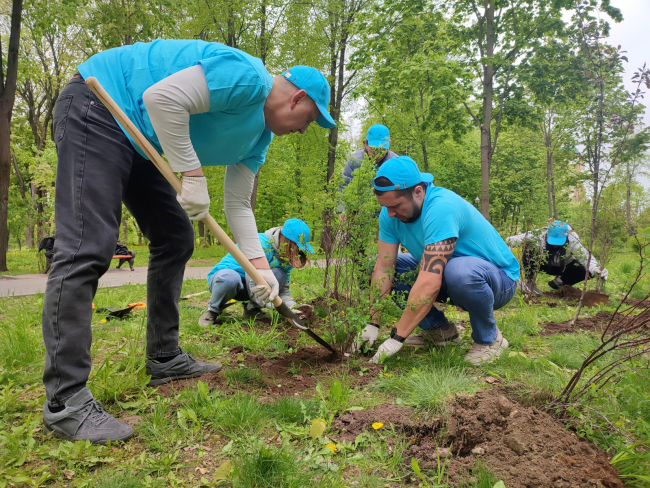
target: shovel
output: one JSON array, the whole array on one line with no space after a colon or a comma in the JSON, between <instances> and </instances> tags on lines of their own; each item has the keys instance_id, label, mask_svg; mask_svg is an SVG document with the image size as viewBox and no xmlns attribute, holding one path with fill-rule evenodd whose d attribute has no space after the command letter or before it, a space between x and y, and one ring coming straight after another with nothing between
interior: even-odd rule
<instances>
[{"instance_id":1,"label":"shovel","mask_svg":"<svg viewBox=\"0 0 650 488\"><path fill-rule=\"evenodd\" d=\"M176 191L180 194L182 184L180 180L156 150L104 89L96 78L90 77L84 82L138 145ZM251 278L255 283L268 285L255 268L213 218L208 214L202 221L205 225ZM328 343L307 327L300 318L295 315L287 305L283 303L280 297L276 296L273 303L278 313L289 320L293 326L303 331L321 345L334 354L337 354L336 350Z\"/></svg>"}]
</instances>

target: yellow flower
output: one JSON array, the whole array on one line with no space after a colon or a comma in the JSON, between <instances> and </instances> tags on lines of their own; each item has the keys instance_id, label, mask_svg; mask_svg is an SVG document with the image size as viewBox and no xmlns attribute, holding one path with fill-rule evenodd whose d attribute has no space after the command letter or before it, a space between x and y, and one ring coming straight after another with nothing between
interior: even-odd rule
<instances>
[{"instance_id":1,"label":"yellow flower","mask_svg":"<svg viewBox=\"0 0 650 488\"><path fill-rule=\"evenodd\" d=\"M373 429L377 430L382 428L384 424L380 422L377 422L372 424Z\"/></svg>"},{"instance_id":2,"label":"yellow flower","mask_svg":"<svg viewBox=\"0 0 650 488\"><path fill-rule=\"evenodd\" d=\"M392 375L393 374L385 373L384 372L384 376L387 377L391 377Z\"/></svg>"},{"instance_id":3,"label":"yellow flower","mask_svg":"<svg viewBox=\"0 0 650 488\"><path fill-rule=\"evenodd\" d=\"M334 443L329 443L331 444L327 444L325 447L331 450L333 453L337 451L336 447Z\"/></svg>"}]
</instances>

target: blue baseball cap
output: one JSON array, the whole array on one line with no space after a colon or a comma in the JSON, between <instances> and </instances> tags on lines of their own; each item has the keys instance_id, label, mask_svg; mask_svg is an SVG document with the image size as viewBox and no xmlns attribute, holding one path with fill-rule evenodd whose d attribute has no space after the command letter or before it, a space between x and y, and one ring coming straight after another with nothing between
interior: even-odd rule
<instances>
[{"instance_id":1,"label":"blue baseball cap","mask_svg":"<svg viewBox=\"0 0 650 488\"><path fill-rule=\"evenodd\" d=\"M423 182L432 182L434 179L433 175L426 173L421 173L418 168L414 160L407 156L401 156L391 159L383 163L379 169L373 183L374 188L379 191L388 191L401 190L412 187ZM387 178L394 184L390 186L377 186L376 179L382 176Z\"/></svg>"},{"instance_id":2,"label":"blue baseball cap","mask_svg":"<svg viewBox=\"0 0 650 488\"><path fill-rule=\"evenodd\" d=\"M306 91L308 96L316 103L321 115L316 121L318 125L324 128L333 128L337 125L328 112L327 108L330 101L330 85L322 74L316 68L297 65L282 73L282 76L297 87Z\"/></svg>"},{"instance_id":3,"label":"blue baseball cap","mask_svg":"<svg viewBox=\"0 0 650 488\"><path fill-rule=\"evenodd\" d=\"M389 131L387 127L383 125L379 124L375 124L368 129L366 137L367 142L368 146L373 147L389 149L390 138Z\"/></svg>"},{"instance_id":4,"label":"blue baseball cap","mask_svg":"<svg viewBox=\"0 0 650 488\"><path fill-rule=\"evenodd\" d=\"M567 241L570 230L568 224L561 222L563 221L558 220L549 225L547 231L547 242L552 245L564 245Z\"/></svg>"},{"instance_id":5,"label":"blue baseball cap","mask_svg":"<svg viewBox=\"0 0 650 488\"><path fill-rule=\"evenodd\" d=\"M310 254L314 252L313 248L309 243L311 235L310 229L306 223L299 219L292 218L287 220L282 227L281 232L286 238L297 244L299 249L305 253Z\"/></svg>"}]
</instances>

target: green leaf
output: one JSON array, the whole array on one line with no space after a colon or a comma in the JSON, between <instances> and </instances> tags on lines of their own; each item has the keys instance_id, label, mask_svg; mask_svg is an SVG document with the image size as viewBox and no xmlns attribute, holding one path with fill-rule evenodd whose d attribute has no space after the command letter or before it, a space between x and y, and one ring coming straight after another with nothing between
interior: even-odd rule
<instances>
[{"instance_id":1,"label":"green leaf","mask_svg":"<svg viewBox=\"0 0 650 488\"><path fill-rule=\"evenodd\" d=\"M232 468L232 464L230 460L227 460L219 466L215 472L214 476L213 481L224 480L230 479Z\"/></svg>"},{"instance_id":2,"label":"green leaf","mask_svg":"<svg viewBox=\"0 0 650 488\"><path fill-rule=\"evenodd\" d=\"M506 488L505 483L501 480L495 484L493 488Z\"/></svg>"},{"instance_id":3,"label":"green leaf","mask_svg":"<svg viewBox=\"0 0 650 488\"><path fill-rule=\"evenodd\" d=\"M313 420L311 425L310 432L312 439L316 439L322 437L326 429L327 425L325 421L319 418Z\"/></svg>"}]
</instances>

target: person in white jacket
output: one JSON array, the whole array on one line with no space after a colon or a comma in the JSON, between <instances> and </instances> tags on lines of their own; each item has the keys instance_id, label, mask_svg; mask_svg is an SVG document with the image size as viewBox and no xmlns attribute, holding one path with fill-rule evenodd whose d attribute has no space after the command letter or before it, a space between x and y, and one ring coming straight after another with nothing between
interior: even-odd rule
<instances>
[{"instance_id":1,"label":"person in white jacket","mask_svg":"<svg viewBox=\"0 0 650 488\"><path fill-rule=\"evenodd\" d=\"M601 267L593 255L589 258L588 250L581 243L578 235L568 224L558 220L551 223L547 227L508 237L506 242L510 248L521 247L525 242L532 243L524 249L523 260L524 273L526 278L521 284L522 290L530 294L543 294L535 285L534 280L537 271L541 271L556 277L547 283L551 288L556 290L565 285L570 286L584 281L587 269L589 270L589 279L599 275L605 281L609 275L607 269Z\"/></svg>"}]
</instances>

